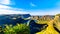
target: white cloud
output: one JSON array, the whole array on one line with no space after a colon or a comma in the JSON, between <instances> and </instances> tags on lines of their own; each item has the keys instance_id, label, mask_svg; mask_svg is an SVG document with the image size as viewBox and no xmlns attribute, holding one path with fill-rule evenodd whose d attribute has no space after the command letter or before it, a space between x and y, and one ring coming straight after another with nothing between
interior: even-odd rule
<instances>
[{"instance_id":1,"label":"white cloud","mask_svg":"<svg viewBox=\"0 0 60 34\"><path fill-rule=\"evenodd\" d=\"M0 6L1 4L4 5L15 5L15 1L14 3L13 0L0 0Z\"/></svg>"},{"instance_id":2,"label":"white cloud","mask_svg":"<svg viewBox=\"0 0 60 34\"><path fill-rule=\"evenodd\" d=\"M30 11L29 9L29 14L34 15L52 15L59 14L60 12L60 10L58 9L52 9L50 10L34 10Z\"/></svg>"},{"instance_id":3,"label":"white cloud","mask_svg":"<svg viewBox=\"0 0 60 34\"><path fill-rule=\"evenodd\" d=\"M10 0L0 0L0 4L3 4L7 5L11 3Z\"/></svg>"},{"instance_id":4,"label":"white cloud","mask_svg":"<svg viewBox=\"0 0 60 34\"><path fill-rule=\"evenodd\" d=\"M30 9L29 12L31 15L54 15L60 13L60 1L59 1L57 2L56 3L56 7L48 10L49 9L45 10L34 10L30 12ZM35 6L33 5L37 6L35 4L31 3L31 6Z\"/></svg>"},{"instance_id":5,"label":"white cloud","mask_svg":"<svg viewBox=\"0 0 60 34\"><path fill-rule=\"evenodd\" d=\"M38 15L54 15L60 13L60 9L58 8L53 9L49 10L26 10L22 9L14 8L8 6L0 5L0 15L3 14L25 14Z\"/></svg>"},{"instance_id":6,"label":"white cloud","mask_svg":"<svg viewBox=\"0 0 60 34\"><path fill-rule=\"evenodd\" d=\"M55 8L50 10L26 10L22 9L14 8L7 6L6 7L7 4L11 4L10 1L11 0L7 1L9 0L2 0L4 1L0 0L0 15L3 14L25 14L38 15L54 15L58 13L60 13L60 9L59 8ZM36 5L32 3L29 4L34 7L36 6ZM6 4L4 5L2 5L2 4ZM5 3L5 2L6 2L7 3ZM59 7L59 4L58 5Z\"/></svg>"},{"instance_id":7,"label":"white cloud","mask_svg":"<svg viewBox=\"0 0 60 34\"><path fill-rule=\"evenodd\" d=\"M26 14L26 12L25 12L21 9L16 10L18 9L17 8L13 8L8 6L0 5L1 9L0 7L0 15L3 14Z\"/></svg>"},{"instance_id":8,"label":"white cloud","mask_svg":"<svg viewBox=\"0 0 60 34\"><path fill-rule=\"evenodd\" d=\"M31 2L30 5L34 7L36 7L36 5L35 4Z\"/></svg>"},{"instance_id":9,"label":"white cloud","mask_svg":"<svg viewBox=\"0 0 60 34\"><path fill-rule=\"evenodd\" d=\"M10 5L11 4L11 0L0 0L0 16L1 14L26 14L26 12L25 13L23 9L13 8L9 6L6 6L6 5ZM13 3L12 4L13 4Z\"/></svg>"}]
</instances>

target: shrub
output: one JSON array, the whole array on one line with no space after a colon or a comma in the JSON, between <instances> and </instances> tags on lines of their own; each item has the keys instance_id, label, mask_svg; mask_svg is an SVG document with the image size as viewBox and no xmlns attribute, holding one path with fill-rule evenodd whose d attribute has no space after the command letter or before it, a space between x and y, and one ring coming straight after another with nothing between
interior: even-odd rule
<instances>
[{"instance_id":1,"label":"shrub","mask_svg":"<svg viewBox=\"0 0 60 34\"><path fill-rule=\"evenodd\" d=\"M4 28L4 33L7 34L30 34L30 31L29 26L28 26L25 24L18 24L14 26L10 25L6 25L6 28Z\"/></svg>"}]
</instances>

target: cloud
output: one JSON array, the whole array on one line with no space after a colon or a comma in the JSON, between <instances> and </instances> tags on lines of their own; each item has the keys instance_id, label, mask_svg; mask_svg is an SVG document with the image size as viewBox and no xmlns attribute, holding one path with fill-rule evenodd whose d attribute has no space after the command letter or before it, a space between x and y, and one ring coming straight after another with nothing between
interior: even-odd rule
<instances>
[{"instance_id":1,"label":"cloud","mask_svg":"<svg viewBox=\"0 0 60 34\"><path fill-rule=\"evenodd\" d=\"M28 10L16 8L13 8L9 6L5 6L11 4L11 1L9 0L2 0L4 1L0 0L0 15L5 14L25 14L38 15L54 15L58 13L60 13L60 8L56 8L47 10ZM35 7L37 6L33 3L31 3L29 4L33 7ZM59 6L59 2L58 5L56 6ZM6 2L6 3L5 4L5 2ZM12 4L13 4L13 3L12 2Z\"/></svg>"},{"instance_id":2,"label":"cloud","mask_svg":"<svg viewBox=\"0 0 60 34\"><path fill-rule=\"evenodd\" d=\"M0 15L3 14L26 14L26 12L25 12L21 9L16 10L18 9L17 8L13 8L8 6L0 5L1 9L0 7Z\"/></svg>"},{"instance_id":3,"label":"cloud","mask_svg":"<svg viewBox=\"0 0 60 34\"><path fill-rule=\"evenodd\" d=\"M57 5L53 8L48 9L44 10L39 10L41 9L37 10L29 10L29 13L32 15L52 15L59 14L60 12L60 0L58 2L57 1L55 5ZM34 3L31 3L31 7L32 5ZM30 11L31 11L31 12L30 13Z\"/></svg>"},{"instance_id":4,"label":"cloud","mask_svg":"<svg viewBox=\"0 0 60 34\"><path fill-rule=\"evenodd\" d=\"M0 4L3 4L7 5L11 3L10 0L0 0Z\"/></svg>"},{"instance_id":5,"label":"cloud","mask_svg":"<svg viewBox=\"0 0 60 34\"><path fill-rule=\"evenodd\" d=\"M6 5L11 5L11 1L12 2L11 0L0 0L0 15L5 14L26 14L26 11L25 13L24 9L13 8L9 6ZM12 3L13 4L15 2Z\"/></svg>"},{"instance_id":6,"label":"cloud","mask_svg":"<svg viewBox=\"0 0 60 34\"><path fill-rule=\"evenodd\" d=\"M16 5L14 4L16 3L11 0L0 0L0 5Z\"/></svg>"},{"instance_id":7,"label":"cloud","mask_svg":"<svg viewBox=\"0 0 60 34\"><path fill-rule=\"evenodd\" d=\"M34 7L36 7L36 5L35 4L31 2L30 5Z\"/></svg>"},{"instance_id":8,"label":"cloud","mask_svg":"<svg viewBox=\"0 0 60 34\"><path fill-rule=\"evenodd\" d=\"M2 5L0 5L0 15L5 14L25 14L38 15L54 15L60 13L60 12L59 8L57 8L49 10L26 10L22 9L14 8L8 6Z\"/></svg>"},{"instance_id":9,"label":"cloud","mask_svg":"<svg viewBox=\"0 0 60 34\"><path fill-rule=\"evenodd\" d=\"M34 15L52 15L59 14L60 13L60 9L56 8L57 9L45 10L29 10L29 14Z\"/></svg>"}]
</instances>

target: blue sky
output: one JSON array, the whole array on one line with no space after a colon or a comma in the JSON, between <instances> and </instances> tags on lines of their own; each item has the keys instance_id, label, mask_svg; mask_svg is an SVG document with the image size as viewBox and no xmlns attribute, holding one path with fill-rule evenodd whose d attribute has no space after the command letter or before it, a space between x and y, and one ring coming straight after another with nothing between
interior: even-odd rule
<instances>
[{"instance_id":1,"label":"blue sky","mask_svg":"<svg viewBox=\"0 0 60 34\"><path fill-rule=\"evenodd\" d=\"M43 9L41 10L46 9L50 9L56 7L56 2L57 4L58 0L15 0L14 3L15 1L15 5L12 7L22 8L23 9L32 10L30 9L34 10Z\"/></svg>"},{"instance_id":2,"label":"blue sky","mask_svg":"<svg viewBox=\"0 0 60 34\"><path fill-rule=\"evenodd\" d=\"M21 13L21 14L27 14L27 13L32 15L54 15L60 13L60 0L0 0L0 6L1 8L0 9L3 8L4 9L4 11L6 10L5 15L7 13L8 14L8 12L11 14L11 13L13 14L13 13L17 13L18 14L18 13ZM4 12L1 13L1 14L4 14ZM2 6L2 7L1 6ZM2 10L1 11L2 11ZM8 10L8 11L7 11Z\"/></svg>"}]
</instances>

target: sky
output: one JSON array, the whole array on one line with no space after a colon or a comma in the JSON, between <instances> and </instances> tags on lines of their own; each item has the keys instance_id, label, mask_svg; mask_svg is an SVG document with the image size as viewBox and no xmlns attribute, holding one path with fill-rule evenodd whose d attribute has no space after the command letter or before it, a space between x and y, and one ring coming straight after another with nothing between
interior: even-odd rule
<instances>
[{"instance_id":1,"label":"sky","mask_svg":"<svg viewBox=\"0 0 60 34\"><path fill-rule=\"evenodd\" d=\"M3 14L25 14L38 15L54 15L60 13L60 0L0 0L0 15Z\"/></svg>"}]
</instances>

